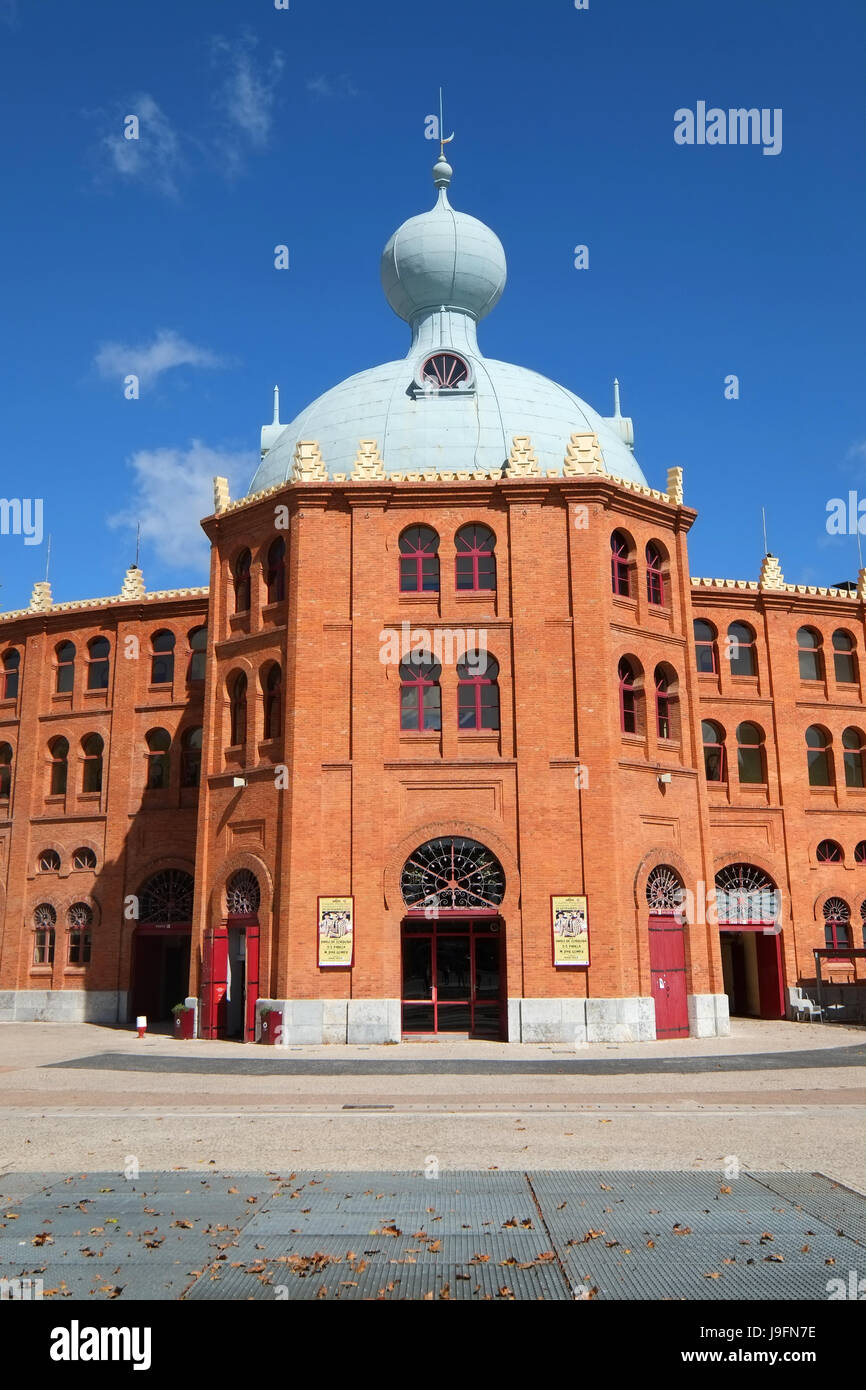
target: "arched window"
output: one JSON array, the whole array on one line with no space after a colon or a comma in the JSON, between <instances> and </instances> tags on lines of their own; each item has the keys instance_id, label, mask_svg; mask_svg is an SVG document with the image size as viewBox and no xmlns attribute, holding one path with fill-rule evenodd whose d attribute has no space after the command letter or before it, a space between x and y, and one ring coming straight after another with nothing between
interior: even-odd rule
<instances>
[{"instance_id":1,"label":"arched window","mask_svg":"<svg viewBox=\"0 0 866 1390\"><path fill-rule=\"evenodd\" d=\"M755 650L755 633L746 623L734 622L729 625L727 632L727 651L731 675L754 676L758 673Z\"/></svg>"},{"instance_id":2,"label":"arched window","mask_svg":"<svg viewBox=\"0 0 866 1390\"><path fill-rule=\"evenodd\" d=\"M94 851L88 847L78 847L73 854L73 868L81 870L91 870L96 868L97 864L97 857Z\"/></svg>"},{"instance_id":3,"label":"arched window","mask_svg":"<svg viewBox=\"0 0 866 1390\"><path fill-rule=\"evenodd\" d=\"M7 742L1 742L0 747L0 802L8 801L11 795L13 752L12 746Z\"/></svg>"},{"instance_id":4,"label":"arched window","mask_svg":"<svg viewBox=\"0 0 866 1390\"><path fill-rule=\"evenodd\" d=\"M821 648L821 638L819 633L810 627L801 627L797 634L799 673L802 680L823 680L823 660Z\"/></svg>"},{"instance_id":5,"label":"arched window","mask_svg":"<svg viewBox=\"0 0 866 1390\"><path fill-rule=\"evenodd\" d=\"M235 872L228 881L226 888L227 917L254 917L258 912L261 900L261 890L256 876L249 869L242 869Z\"/></svg>"},{"instance_id":6,"label":"arched window","mask_svg":"<svg viewBox=\"0 0 866 1390\"><path fill-rule=\"evenodd\" d=\"M74 666L76 654L76 647L72 642L64 641L55 647L55 693L68 693L73 690L74 678Z\"/></svg>"},{"instance_id":7,"label":"arched window","mask_svg":"<svg viewBox=\"0 0 866 1390\"><path fill-rule=\"evenodd\" d=\"M720 870L715 877L715 892L719 926L723 929L745 926L776 925L781 917L781 898L773 880L759 867L746 863L733 863Z\"/></svg>"},{"instance_id":8,"label":"arched window","mask_svg":"<svg viewBox=\"0 0 866 1390\"><path fill-rule=\"evenodd\" d=\"M430 526L412 526L403 531L399 539L399 571L401 592L438 592L440 585L440 576L438 550L439 546L439 536Z\"/></svg>"},{"instance_id":9,"label":"arched window","mask_svg":"<svg viewBox=\"0 0 866 1390\"><path fill-rule=\"evenodd\" d=\"M676 913L682 904L685 894L684 886L680 875L669 865L657 865L651 871L648 877L646 888L646 900L651 913L665 915Z\"/></svg>"},{"instance_id":10,"label":"arched window","mask_svg":"<svg viewBox=\"0 0 866 1390\"><path fill-rule=\"evenodd\" d=\"M270 546L267 555L266 577L267 591L267 600L269 604L283 601L285 597L285 569L286 547L285 540L279 536Z\"/></svg>"},{"instance_id":11,"label":"arched window","mask_svg":"<svg viewBox=\"0 0 866 1390\"><path fill-rule=\"evenodd\" d=\"M3 654L2 664L2 699L9 700L16 698L18 694L20 667L20 653L13 648Z\"/></svg>"},{"instance_id":12,"label":"arched window","mask_svg":"<svg viewBox=\"0 0 866 1390\"><path fill-rule=\"evenodd\" d=\"M245 549L237 557L234 563L233 570L235 609L236 614L249 612L251 604L251 555L249 550Z\"/></svg>"},{"instance_id":13,"label":"arched window","mask_svg":"<svg viewBox=\"0 0 866 1390\"><path fill-rule=\"evenodd\" d=\"M850 922L851 911L847 902L839 897L829 897L822 908L825 921L825 946L829 948L848 948L851 944Z\"/></svg>"},{"instance_id":14,"label":"arched window","mask_svg":"<svg viewBox=\"0 0 866 1390\"><path fill-rule=\"evenodd\" d=\"M38 868L40 873L58 872L61 867L61 856L55 849L45 849L38 855Z\"/></svg>"},{"instance_id":15,"label":"arched window","mask_svg":"<svg viewBox=\"0 0 866 1390\"><path fill-rule=\"evenodd\" d=\"M854 860L856 864L861 865L866 864L866 840L862 840L856 844L854 852Z\"/></svg>"},{"instance_id":16,"label":"arched window","mask_svg":"<svg viewBox=\"0 0 866 1390\"><path fill-rule=\"evenodd\" d=\"M819 726L810 726L806 732L807 758L809 785L814 786L833 786L833 762L830 735Z\"/></svg>"},{"instance_id":17,"label":"arched window","mask_svg":"<svg viewBox=\"0 0 866 1390\"><path fill-rule=\"evenodd\" d=\"M151 684L172 684L174 675L174 660L175 634L168 630L161 630L153 634L151 641Z\"/></svg>"},{"instance_id":18,"label":"arched window","mask_svg":"<svg viewBox=\"0 0 866 1390\"><path fill-rule=\"evenodd\" d=\"M434 910L441 912L470 909L493 916L505 893L505 875L501 864L492 852L479 842L460 836L447 836L428 841L417 848L406 861L401 878L401 890L405 905L415 912Z\"/></svg>"},{"instance_id":19,"label":"arched window","mask_svg":"<svg viewBox=\"0 0 866 1390\"><path fill-rule=\"evenodd\" d=\"M186 729L182 734L181 743L181 786L186 787L197 787L200 783L203 731L201 726L195 726Z\"/></svg>"},{"instance_id":20,"label":"arched window","mask_svg":"<svg viewBox=\"0 0 866 1390\"><path fill-rule=\"evenodd\" d=\"M192 876L183 870L169 869L151 876L139 890L139 920L141 924L164 926L188 924L192 921L193 910L194 882Z\"/></svg>"},{"instance_id":21,"label":"arched window","mask_svg":"<svg viewBox=\"0 0 866 1390\"><path fill-rule=\"evenodd\" d=\"M264 685L264 738L267 740L280 738L282 730L282 673L280 664L273 664L268 670Z\"/></svg>"},{"instance_id":22,"label":"arched window","mask_svg":"<svg viewBox=\"0 0 866 1390\"><path fill-rule=\"evenodd\" d=\"M841 738L845 771L845 782L847 787L862 788L866 782L866 742L861 732L857 728L849 727L843 731Z\"/></svg>"},{"instance_id":23,"label":"arched window","mask_svg":"<svg viewBox=\"0 0 866 1390\"><path fill-rule=\"evenodd\" d=\"M463 729L479 729L498 730L500 726L499 688L497 681L499 670L498 662L485 651L467 651L463 659L457 663L458 688L458 728Z\"/></svg>"},{"instance_id":24,"label":"arched window","mask_svg":"<svg viewBox=\"0 0 866 1390\"><path fill-rule=\"evenodd\" d=\"M844 684L856 684L858 677L858 665L854 638L847 632L843 630L836 630L833 635L832 642L834 653L834 667L836 683Z\"/></svg>"},{"instance_id":25,"label":"arched window","mask_svg":"<svg viewBox=\"0 0 866 1390\"><path fill-rule=\"evenodd\" d=\"M56 911L52 905L47 903L41 903L35 908L33 917L34 927L34 950L33 961L34 965L52 965L54 960L55 938L55 929L57 917Z\"/></svg>"},{"instance_id":26,"label":"arched window","mask_svg":"<svg viewBox=\"0 0 866 1390\"><path fill-rule=\"evenodd\" d=\"M679 736L678 700L676 675L671 668L663 664L656 667L654 675L656 708L657 737L661 740L676 740Z\"/></svg>"},{"instance_id":27,"label":"arched window","mask_svg":"<svg viewBox=\"0 0 866 1390\"><path fill-rule=\"evenodd\" d=\"M616 595L629 597L631 593L631 560L629 543L622 531L615 530L611 535L610 541L611 549L611 580L612 592Z\"/></svg>"},{"instance_id":28,"label":"arched window","mask_svg":"<svg viewBox=\"0 0 866 1390\"><path fill-rule=\"evenodd\" d=\"M741 784L762 784L766 782L766 775L764 741L764 733L760 726L752 722L743 722L736 728L738 768L738 779Z\"/></svg>"},{"instance_id":29,"label":"arched window","mask_svg":"<svg viewBox=\"0 0 866 1390\"><path fill-rule=\"evenodd\" d=\"M816 858L819 863L840 864L844 862L844 855L841 846L835 840L825 839L818 844L816 852Z\"/></svg>"},{"instance_id":30,"label":"arched window","mask_svg":"<svg viewBox=\"0 0 866 1390\"><path fill-rule=\"evenodd\" d=\"M68 964L78 966L89 964L91 959L91 929L93 921L93 909L86 903L78 902L71 905L67 912L68 938Z\"/></svg>"},{"instance_id":31,"label":"arched window","mask_svg":"<svg viewBox=\"0 0 866 1390\"><path fill-rule=\"evenodd\" d=\"M647 600L650 604L656 606L663 606L665 601L665 581L663 569L664 559L661 549L656 543L651 542L647 544L645 552L646 566Z\"/></svg>"},{"instance_id":32,"label":"arched window","mask_svg":"<svg viewBox=\"0 0 866 1390\"><path fill-rule=\"evenodd\" d=\"M470 524L459 529L456 536L456 587L458 591L492 591L496 589L495 535L488 527L478 524Z\"/></svg>"},{"instance_id":33,"label":"arched window","mask_svg":"<svg viewBox=\"0 0 866 1390\"><path fill-rule=\"evenodd\" d=\"M725 736L722 727L713 721L702 721L701 729L704 754L704 762L706 781L716 783L722 783L727 781L727 773L725 751Z\"/></svg>"},{"instance_id":34,"label":"arched window","mask_svg":"<svg viewBox=\"0 0 866 1390\"><path fill-rule=\"evenodd\" d=\"M171 737L167 730L160 728L149 730L146 736L147 754L147 773L146 788L153 790L168 788L170 775L170 757Z\"/></svg>"},{"instance_id":35,"label":"arched window","mask_svg":"<svg viewBox=\"0 0 866 1390\"><path fill-rule=\"evenodd\" d=\"M245 745L247 734L247 692L248 684L246 675L242 672L235 675L230 684L230 746L238 746Z\"/></svg>"},{"instance_id":36,"label":"arched window","mask_svg":"<svg viewBox=\"0 0 866 1390\"><path fill-rule=\"evenodd\" d=\"M50 795L64 795L67 788L69 744L65 737L55 737L48 745L51 762L50 769Z\"/></svg>"},{"instance_id":37,"label":"arched window","mask_svg":"<svg viewBox=\"0 0 866 1390\"><path fill-rule=\"evenodd\" d=\"M189 682L203 681L205 676L207 640L207 626L200 626L191 630L188 635L190 654L187 678Z\"/></svg>"},{"instance_id":38,"label":"arched window","mask_svg":"<svg viewBox=\"0 0 866 1390\"><path fill-rule=\"evenodd\" d=\"M632 734L640 732L641 718L641 710L640 691L637 684L638 677L635 666L623 656L618 665L619 696L620 708L621 732Z\"/></svg>"},{"instance_id":39,"label":"arched window","mask_svg":"<svg viewBox=\"0 0 866 1390\"><path fill-rule=\"evenodd\" d=\"M87 690L107 690L109 685L110 659L110 645L107 638L102 636L91 639L88 643L88 661Z\"/></svg>"},{"instance_id":40,"label":"arched window","mask_svg":"<svg viewBox=\"0 0 866 1390\"><path fill-rule=\"evenodd\" d=\"M400 696L401 730L441 730L441 689L439 683L441 675L441 666L429 652L416 651L412 653L400 663L399 672L401 683Z\"/></svg>"},{"instance_id":41,"label":"arched window","mask_svg":"<svg viewBox=\"0 0 866 1390\"><path fill-rule=\"evenodd\" d=\"M716 637L716 630L711 623L702 619L694 620L693 628L696 658L696 668L699 673L713 674L717 672L718 668Z\"/></svg>"},{"instance_id":42,"label":"arched window","mask_svg":"<svg viewBox=\"0 0 866 1390\"><path fill-rule=\"evenodd\" d=\"M81 742L81 746L84 757L82 781L82 792L100 792L102 788L104 740L99 734L93 733L84 737Z\"/></svg>"}]
</instances>

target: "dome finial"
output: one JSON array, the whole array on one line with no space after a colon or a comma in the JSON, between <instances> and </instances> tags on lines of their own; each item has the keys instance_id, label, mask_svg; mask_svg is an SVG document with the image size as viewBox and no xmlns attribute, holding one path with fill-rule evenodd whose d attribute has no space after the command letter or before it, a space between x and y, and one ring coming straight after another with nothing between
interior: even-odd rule
<instances>
[{"instance_id":1,"label":"dome finial","mask_svg":"<svg viewBox=\"0 0 866 1390\"><path fill-rule=\"evenodd\" d=\"M439 157L433 169L434 185L440 189L447 189L451 181L453 170L445 156L445 145L455 138L454 131L450 136L444 137L444 127L443 92L440 86L439 93L439 124L440 152Z\"/></svg>"}]
</instances>

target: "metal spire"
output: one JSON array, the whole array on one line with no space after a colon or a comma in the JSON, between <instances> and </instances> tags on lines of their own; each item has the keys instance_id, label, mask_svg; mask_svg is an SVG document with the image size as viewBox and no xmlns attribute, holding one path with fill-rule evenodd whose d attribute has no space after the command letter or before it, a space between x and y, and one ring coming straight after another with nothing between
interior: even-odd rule
<instances>
[{"instance_id":1,"label":"metal spire","mask_svg":"<svg viewBox=\"0 0 866 1390\"><path fill-rule=\"evenodd\" d=\"M620 402L620 387L618 378L614 378L614 417L616 418L621 416Z\"/></svg>"},{"instance_id":2,"label":"metal spire","mask_svg":"<svg viewBox=\"0 0 866 1390\"><path fill-rule=\"evenodd\" d=\"M439 93L439 123L440 145L440 159L445 160L445 144L454 140L454 133L447 137L443 136L444 125L443 90L440 86Z\"/></svg>"},{"instance_id":3,"label":"metal spire","mask_svg":"<svg viewBox=\"0 0 866 1390\"><path fill-rule=\"evenodd\" d=\"M275 384L274 391L274 407L273 424L276 425L280 424L279 415L279 387Z\"/></svg>"}]
</instances>

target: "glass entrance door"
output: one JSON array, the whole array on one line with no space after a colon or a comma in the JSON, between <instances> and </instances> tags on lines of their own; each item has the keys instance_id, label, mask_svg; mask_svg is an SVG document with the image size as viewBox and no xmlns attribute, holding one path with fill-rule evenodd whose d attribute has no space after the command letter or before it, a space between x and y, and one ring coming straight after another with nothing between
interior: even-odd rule
<instances>
[{"instance_id":1,"label":"glass entrance door","mask_svg":"<svg viewBox=\"0 0 866 1390\"><path fill-rule=\"evenodd\" d=\"M402 1030L407 1034L456 1034L493 1039L503 1037L504 1003L502 957L502 938L499 921L461 919L453 921L406 921L403 926Z\"/></svg>"}]
</instances>

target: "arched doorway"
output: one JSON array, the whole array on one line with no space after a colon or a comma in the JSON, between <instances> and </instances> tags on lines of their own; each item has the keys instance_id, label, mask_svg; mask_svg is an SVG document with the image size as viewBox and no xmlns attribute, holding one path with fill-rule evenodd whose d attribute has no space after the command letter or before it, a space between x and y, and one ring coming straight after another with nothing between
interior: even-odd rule
<instances>
[{"instance_id":1,"label":"arched doorway","mask_svg":"<svg viewBox=\"0 0 866 1390\"><path fill-rule=\"evenodd\" d=\"M778 891L774 882L764 870L752 864L741 862L727 865L716 874L715 884L724 988L728 996L731 1015L772 1019L785 1017L784 979Z\"/></svg>"},{"instance_id":2,"label":"arched doorway","mask_svg":"<svg viewBox=\"0 0 866 1390\"><path fill-rule=\"evenodd\" d=\"M250 869L241 869L230 875L225 890L226 917L205 931L202 955L202 1016L201 1033L204 1038L222 1038L255 1041L255 1014L259 985L259 910L261 902L261 889L256 875Z\"/></svg>"},{"instance_id":3,"label":"arched doorway","mask_svg":"<svg viewBox=\"0 0 866 1390\"><path fill-rule=\"evenodd\" d=\"M131 986L131 1016L145 1015L150 1023L168 1020L175 1005L184 1001L188 993L194 884L193 876L181 869L168 869L155 874L147 879L138 892L138 919L133 940Z\"/></svg>"},{"instance_id":4,"label":"arched doorway","mask_svg":"<svg viewBox=\"0 0 866 1390\"><path fill-rule=\"evenodd\" d=\"M444 836L421 844L406 860L401 877L401 889L406 912L402 925L402 1032L408 1036L463 1036L498 1040L506 1037L506 999L504 926L498 910L505 893L505 874L496 856L478 841L460 836Z\"/></svg>"},{"instance_id":5,"label":"arched doorway","mask_svg":"<svg viewBox=\"0 0 866 1390\"><path fill-rule=\"evenodd\" d=\"M649 910L648 931L651 989L655 1005L657 1038L682 1037L689 1035L684 924L682 913L684 886L677 871L668 865L658 865L648 874L646 897Z\"/></svg>"}]
</instances>

